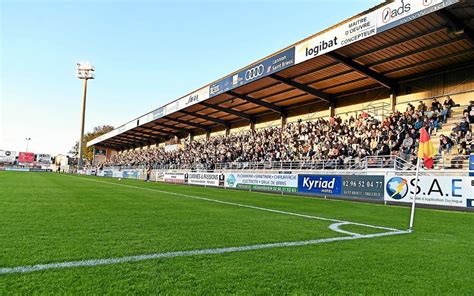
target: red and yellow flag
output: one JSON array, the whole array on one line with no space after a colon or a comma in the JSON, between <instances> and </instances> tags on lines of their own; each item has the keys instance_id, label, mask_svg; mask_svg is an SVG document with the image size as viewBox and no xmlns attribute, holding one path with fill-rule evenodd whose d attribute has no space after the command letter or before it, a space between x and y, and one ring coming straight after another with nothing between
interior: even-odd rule
<instances>
[{"instance_id":1,"label":"red and yellow flag","mask_svg":"<svg viewBox=\"0 0 474 296\"><path fill-rule=\"evenodd\" d=\"M432 169L433 167L433 158L435 154L434 148L429 135L425 128L421 128L420 131L420 140L418 154L418 158L423 159L425 168Z\"/></svg>"}]
</instances>

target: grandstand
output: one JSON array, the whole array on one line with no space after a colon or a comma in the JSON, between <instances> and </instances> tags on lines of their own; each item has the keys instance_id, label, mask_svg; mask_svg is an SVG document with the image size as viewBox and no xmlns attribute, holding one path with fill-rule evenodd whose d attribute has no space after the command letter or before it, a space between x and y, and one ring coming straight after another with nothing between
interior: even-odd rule
<instances>
[{"instance_id":1,"label":"grandstand","mask_svg":"<svg viewBox=\"0 0 474 296\"><path fill-rule=\"evenodd\" d=\"M340 121L338 127L351 126L364 115L363 123L368 125L367 116L380 130L385 120L407 116L420 117L426 121L423 125L436 130L431 134L435 143L439 143L439 135L454 137L450 149L443 149L437 157L436 168L459 168L467 166L470 143L465 134L451 135L454 123L460 123L474 93L473 59L474 32L471 20L474 10L469 1L413 1L404 9L398 1L388 1L368 10L232 73L180 98L135 119L92 141L87 144L107 153L96 159L95 164L131 166L143 166L204 169L229 167L229 162L250 163L245 167L253 167L264 162L269 163L264 167L274 167L273 162L281 162L276 166L301 167L300 161L313 163L330 161L344 168L362 166L375 156L391 157L404 163L403 168L409 168L416 152L417 129L409 134L414 143L408 151L401 151L400 145L405 133L415 124L415 120L398 133L376 135L377 147L370 147L375 137L359 138L361 142L367 139L366 148L360 142L352 148L368 150L358 154L333 151L336 147L330 143L328 148L320 144L326 140L332 142L334 138L306 139L295 144L296 153L288 153L288 147L283 151L262 151L263 157L219 156L218 146L254 135L246 145L250 147L258 146L254 138L273 129L278 132L293 128L300 123L324 121L331 124L333 120ZM457 106L449 106L449 117L442 123L443 102L452 97ZM409 104L417 109L420 101L426 102L427 108L406 114ZM431 108L433 99L441 102L439 108ZM239 146L243 154L252 154L250 149ZM192 151L194 155L184 159L182 155ZM293 131L292 137L306 137ZM330 152L319 153L320 146ZM146 156L154 154L154 161ZM331 136L342 136L335 131ZM389 152L384 145L384 140L389 146ZM181 152L168 152L176 148ZM267 155L276 152L278 157ZM151 149L160 151L140 151ZM233 163L230 167L240 166ZM284 161L292 164L280 164Z\"/></svg>"},{"instance_id":2,"label":"grandstand","mask_svg":"<svg viewBox=\"0 0 474 296\"><path fill-rule=\"evenodd\" d=\"M92 163L82 168L76 158L60 155L25 153L0 150L0 229L0 294L154 294L179 295L330 294L473 295L474 289L472 242L474 238L474 141L472 131L474 120L474 2L470 0L389 0L227 75L93 139L87 145L94 148ZM35 171L39 173L5 172L9 170Z\"/></svg>"}]
</instances>

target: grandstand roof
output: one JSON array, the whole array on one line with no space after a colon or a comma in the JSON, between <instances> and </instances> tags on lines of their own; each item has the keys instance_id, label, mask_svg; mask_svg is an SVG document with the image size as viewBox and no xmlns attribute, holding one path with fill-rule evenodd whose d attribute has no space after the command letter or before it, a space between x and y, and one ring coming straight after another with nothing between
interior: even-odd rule
<instances>
[{"instance_id":1,"label":"grandstand roof","mask_svg":"<svg viewBox=\"0 0 474 296\"><path fill-rule=\"evenodd\" d=\"M234 122L243 120L252 121L259 116L270 113L286 114L292 108L320 102L324 104L342 100L344 96L377 88L395 89L402 82L427 75L442 69L472 66L474 62L474 8L473 1L443 0L397 0L384 3L351 18L239 70L196 91L129 122L111 132L89 142L88 146L97 145L120 149L132 148L164 141L175 136L219 126L229 126Z\"/></svg>"}]
</instances>

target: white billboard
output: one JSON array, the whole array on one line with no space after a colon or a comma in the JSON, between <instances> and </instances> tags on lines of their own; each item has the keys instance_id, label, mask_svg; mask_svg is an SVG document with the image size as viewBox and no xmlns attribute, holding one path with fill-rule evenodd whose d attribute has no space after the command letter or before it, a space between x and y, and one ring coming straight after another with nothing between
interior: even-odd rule
<instances>
[{"instance_id":1,"label":"white billboard","mask_svg":"<svg viewBox=\"0 0 474 296\"><path fill-rule=\"evenodd\" d=\"M36 154L36 162L42 164L50 164L52 163L51 158L52 160L52 155L50 154Z\"/></svg>"},{"instance_id":2,"label":"white billboard","mask_svg":"<svg viewBox=\"0 0 474 296\"><path fill-rule=\"evenodd\" d=\"M411 21L424 16L428 14L459 2L459 0L395 0L395 1L367 14L356 18L305 41L295 46L295 63L297 64L320 55L327 53L342 47L369 37L381 32Z\"/></svg>"},{"instance_id":3,"label":"white billboard","mask_svg":"<svg viewBox=\"0 0 474 296\"><path fill-rule=\"evenodd\" d=\"M377 33L376 20L376 12L372 12L367 15L360 17L349 22L327 31L299 44L295 48L295 63L300 63L310 59L332 51L357 41L367 38L376 34Z\"/></svg>"},{"instance_id":4,"label":"white billboard","mask_svg":"<svg viewBox=\"0 0 474 296\"><path fill-rule=\"evenodd\" d=\"M416 203L422 204L458 207L468 207L468 200L473 200L473 188L472 183L474 178L470 177L435 176L419 176L418 187L415 187L415 176L404 176L390 175L386 177L385 192L385 201L407 203L412 203L416 191L417 195Z\"/></svg>"},{"instance_id":5,"label":"white billboard","mask_svg":"<svg viewBox=\"0 0 474 296\"><path fill-rule=\"evenodd\" d=\"M183 173L165 173L164 176L164 182L168 183L172 183L177 184L186 183L185 176L185 174Z\"/></svg>"},{"instance_id":6,"label":"white billboard","mask_svg":"<svg viewBox=\"0 0 474 296\"><path fill-rule=\"evenodd\" d=\"M185 179L187 179L187 184L206 186L223 187L224 185L224 175L219 173L207 173L193 172L189 172L191 173L187 173Z\"/></svg>"},{"instance_id":7,"label":"white billboard","mask_svg":"<svg viewBox=\"0 0 474 296\"><path fill-rule=\"evenodd\" d=\"M0 150L0 163L14 163L15 161L16 155L17 157L17 152L15 151Z\"/></svg>"}]
</instances>

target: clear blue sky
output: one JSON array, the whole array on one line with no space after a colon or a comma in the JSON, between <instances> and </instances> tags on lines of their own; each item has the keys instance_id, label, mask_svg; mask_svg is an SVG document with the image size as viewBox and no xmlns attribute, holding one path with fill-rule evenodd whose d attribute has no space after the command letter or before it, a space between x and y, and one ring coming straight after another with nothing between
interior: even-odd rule
<instances>
[{"instance_id":1,"label":"clear blue sky","mask_svg":"<svg viewBox=\"0 0 474 296\"><path fill-rule=\"evenodd\" d=\"M52 0L46 1L0 0L1 19L0 52L0 149L23 151L25 147L25 137L32 137L29 150L38 153L67 153L79 136L79 127L82 83L75 76L75 63L82 60L91 61L96 68L96 79L90 82L87 107L86 130L98 125L108 124L117 126L181 96L252 62L339 22L382 1L363 0L251 1L130 1L92 1Z\"/></svg>"}]
</instances>

